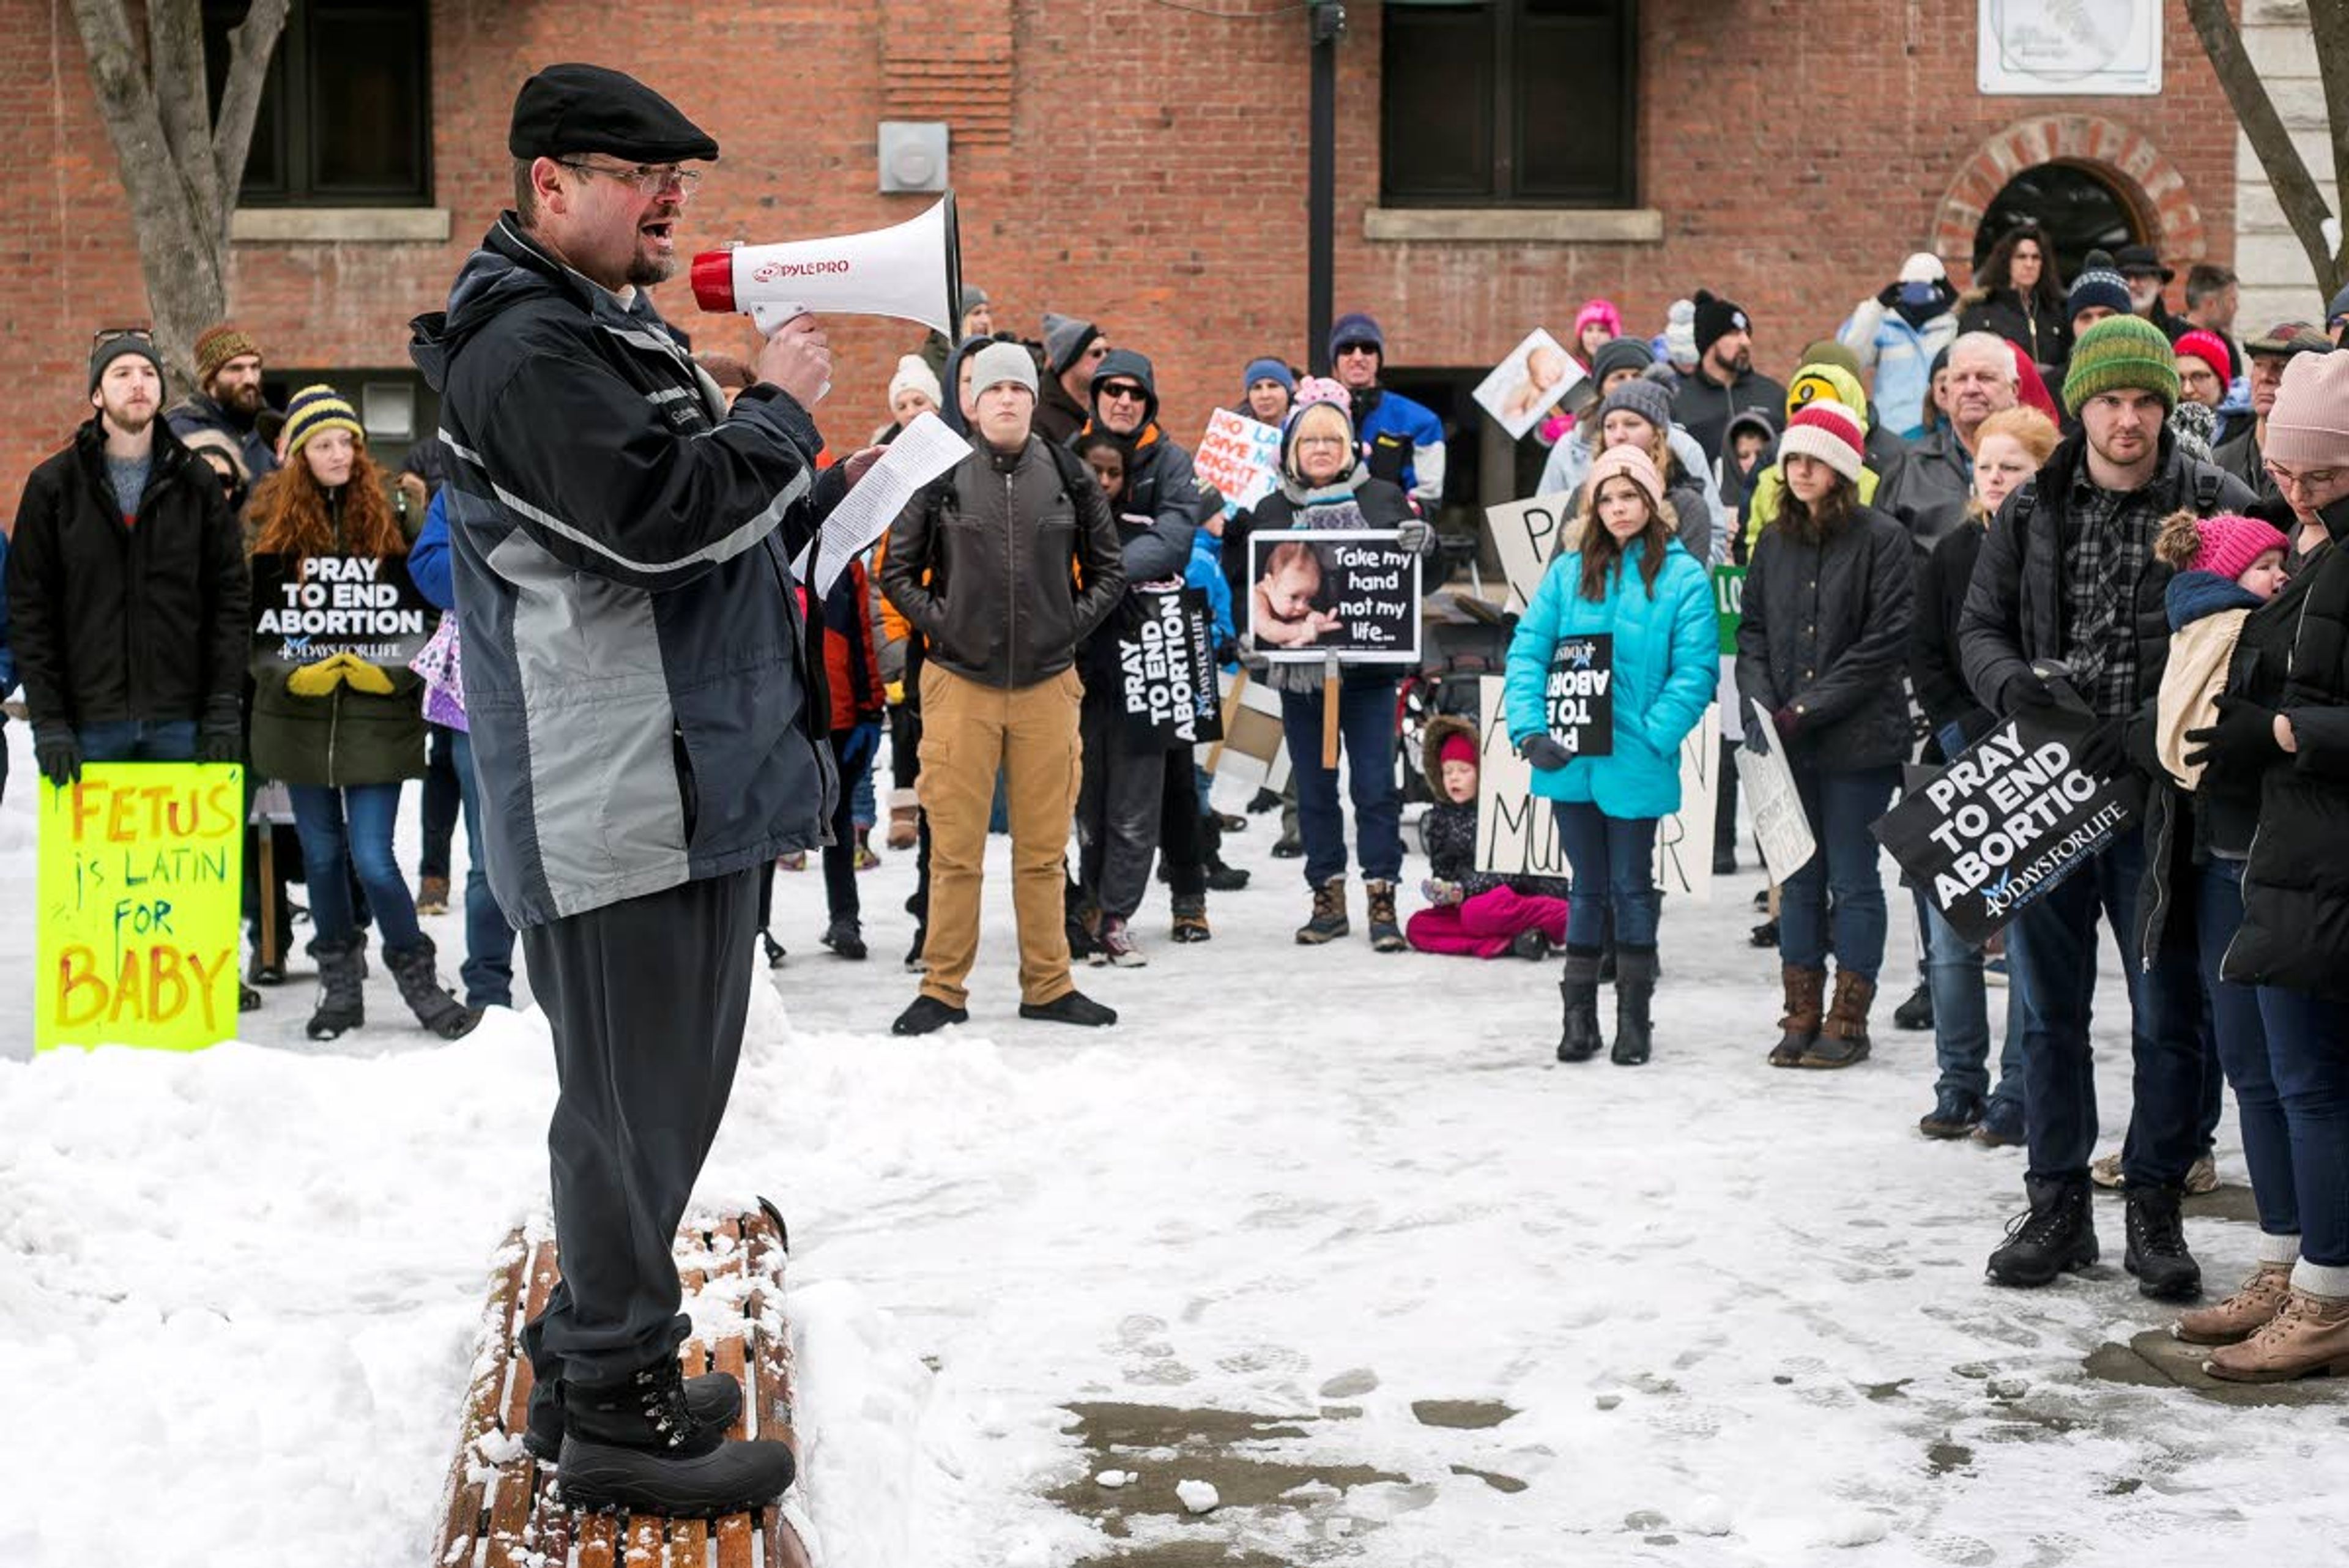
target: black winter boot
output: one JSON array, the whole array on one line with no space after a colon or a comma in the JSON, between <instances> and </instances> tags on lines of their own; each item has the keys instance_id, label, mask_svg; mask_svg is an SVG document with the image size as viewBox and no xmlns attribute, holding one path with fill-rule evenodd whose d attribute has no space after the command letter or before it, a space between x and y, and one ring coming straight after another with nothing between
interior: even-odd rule
<instances>
[{"instance_id":1,"label":"black winter boot","mask_svg":"<svg viewBox=\"0 0 2349 1568\"><path fill-rule=\"evenodd\" d=\"M346 1032L362 1027L365 1020L360 962L355 944L314 940L308 948L318 967L320 986L318 1002L305 1031L312 1040L334 1040Z\"/></svg>"},{"instance_id":2,"label":"black winter boot","mask_svg":"<svg viewBox=\"0 0 2349 1568\"><path fill-rule=\"evenodd\" d=\"M519 1337L523 1356L533 1363L533 1381L528 1405L523 1446L534 1458L552 1464L557 1459L564 1430L564 1402L561 1361L539 1354L541 1320L526 1323ZM741 1409L742 1386L733 1376L719 1373L683 1379L683 1392L688 1413L697 1425L724 1430L735 1421Z\"/></svg>"},{"instance_id":3,"label":"black winter boot","mask_svg":"<svg viewBox=\"0 0 2349 1568\"><path fill-rule=\"evenodd\" d=\"M1618 968L1615 984L1617 1002L1617 1034L1610 1052L1610 1061L1619 1065L1643 1064L1650 1059L1651 1045L1651 1003L1657 982L1658 968L1656 949L1622 945L1618 948Z\"/></svg>"},{"instance_id":4,"label":"black winter boot","mask_svg":"<svg viewBox=\"0 0 2349 1568\"><path fill-rule=\"evenodd\" d=\"M722 1426L697 1422L687 1398L680 1367L673 1356L615 1383L593 1385L567 1379L564 1389L564 1429L557 1469L564 1503L573 1508L660 1514L674 1518L708 1518L761 1506L781 1497L796 1474L791 1448L776 1441L727 1441Z\"/></svg>"},{"instance_id":5,"label":"black winter boot","mask_svg":"<svg viewBox=\"0 0 2349 1568\"><path fill-rule=\"evenodd\" d=\"M385 949L384 957L402 998L421 1024L443 1040L453 1041L470 1033L480 1023L481 1013L466 1007L442 986L435 970L436 950L429 937L420 937L416 946L406 949Z\"/></svg>"},{"instance_id":6,"label":"black winter boot","mask_svg":"<svg viewBox=\"0 0 2349 1568\"><path fill-rule=\"evenodd\" d=\"M2066 1270L2083 1268L2098 1261L2098 1248L2093 1223L2090 1184L2085 1176L2058 1179L2025 1179L2030 1209L2010 1224L2006 1241L1993 1251L1988 1262L1988 1276L1995 1282L2026 1288L2044 1286L2058 1278Z\"/></svg>"},{"instance_id":7,"label":"black winter boot","mask_svg":"<svg viewBox=\"0 0 2349 1568\"><path fill-rule=\"evenodd\" d=\"M1379 952L1398 952L1405 950L1408 944L1398 918L1396 904L1396 886L1392 881L1372 880L1365 883L1368 924L1371 945Z\"/></svg>"},{"instance_id":8,"label":"black winter boot","mask_svg":"<svg viewBox=\"0 0 2349 1568\"><path fill-rule=\"evenodd\" d=\"M1598 1012L1599 955L1569 950L1565 961L1559 987L1563 1002L1563 1031L1555 1054L1560 1063L1583 1063L1596 1054L1602 1043Z\"/></svg>"},{"instance_id":9,"label":"black winter boot","mask_svg":"<svg viewBox=\"0 0 2349 1568\"><path fill-rule=\"evenodd\" d=\"M2148 1188L2131 1182L2124 1187L2126 1236L2125 1269L2138 1279L2140 1294L2157 1301L2189 1300L2200 1294L2200 1271L2187 1246L2180 1210L2181 1190L2176 1188Z\"/></svg>"},{"instance_id":10,"label":"black winter boot","mask_svg":"<svg viewBox=\"0 0 2349 1568\"><path fill-rule=\"evenodd\" d=\"M843 916L832 919L821 940L823 945L842 958L857 961L865 960L869 951L861 931L861 924L855 917Z\"/></svg>"},{"instance_id":11,"label":"black winter boot","mask_svg":"<svg viewBox=\"0 0 2349 1568\"><path fill-rule=\"evenodd\" d=\"M1312 912L1307 923L1297 929L1294 940L1300 945L1319 945L1348 935L1350 930L1346 902L1346 878L1341 876L1330 878L1314 890Z\"/></svg>"}]
</instances>

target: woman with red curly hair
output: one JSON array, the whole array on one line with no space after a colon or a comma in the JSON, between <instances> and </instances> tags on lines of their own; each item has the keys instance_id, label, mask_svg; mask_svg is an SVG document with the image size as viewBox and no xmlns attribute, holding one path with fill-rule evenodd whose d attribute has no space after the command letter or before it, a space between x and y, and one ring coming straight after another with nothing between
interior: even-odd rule
<instances>
[{"instance_id":1,"label":"woman with red curly hair","mask_svg":"<svg viewBox=\"0 0 2349 1568\"><path fill-rule=\"evenodd\" d=\"M349 888L354 871L384 936L384 959L418 1020L445 1040L469 1033L480 1018L443 989L435 971L435 947L419 927L415 907L392 849L402 782L425 773L425 734L419 678L404 665L384 666L344 653L305 665L263 653L254 659L253 760L257 772L288 784L304 855L322 992L306 1030L311 1039L330 1040L364 1023L362 943ZM409 545L389 504L384 472L366 452L363 430L350 404L322 384L298 391L288 407L282 466L255 490L247 507L253 554L302 558L323 556L404 556Z\"/></svg>"}]
</instances>

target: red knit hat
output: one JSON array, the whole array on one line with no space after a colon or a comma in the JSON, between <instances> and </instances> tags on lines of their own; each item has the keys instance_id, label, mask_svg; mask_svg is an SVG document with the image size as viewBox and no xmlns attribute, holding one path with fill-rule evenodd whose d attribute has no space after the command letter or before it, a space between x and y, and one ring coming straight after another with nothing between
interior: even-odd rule
<instances>
[{"instance_id":1,"label":"red knit hat","mask_svg":"<svg viewBox=\"0 0 2349 1568\"><path fill-rule=\"evenodd\" d=\"M2188 569L2211 573L2230 580L2239 578L2259 556L2270 551L2289 551L2289 542L2280 531L2266 523L2238 514L2221 514L2196 520L2195 526L2199 546Z\"/></svg>"},{"instance_id":2,"label":"red knit hat","mask_svg":"<svg viewBox=\"0 0 2349 1568\"><path fill-rule=\"evenodd\" d=\"M1446 735L1439 746L1438 760L1439 765L1457 762L1476 764L1479 760L1476 743L1472 737L1464 733L1455 732Z\"/></svg>"},{"instance_id":3,"label":"red knit hat","mask_svg":"<svg viewBox=\"0 0 2349 1568\"><path fill-rule=\"evenodd\" d=\"M2197 357L2209 366L2222 384L2231 381L2233 374L2232 353L2223 339L2208 330L2195 329L2180 335L2173 345L2176 355Z\"/></svg>"},{"instance_id":4,"label":"red knit hat","mask_svg":"<svg viewBox=\"0 0 2349 1568\"><path fill-rule=\"evenodd\" d=\"M1804 455L1816 459L1856 484L1863 470L1865 433L1857 416L1846 405L1829 399L1817 399L1793 413L1779 442L1781 463L1789 455Z\"/></svg>"}]
</instances>

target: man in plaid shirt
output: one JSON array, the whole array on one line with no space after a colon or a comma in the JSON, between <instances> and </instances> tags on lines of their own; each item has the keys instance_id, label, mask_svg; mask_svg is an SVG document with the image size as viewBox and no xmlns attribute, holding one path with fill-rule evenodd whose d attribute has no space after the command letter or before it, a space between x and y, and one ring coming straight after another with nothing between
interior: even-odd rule
<instances>
[{"instance_id":1,"label":"man in plaid shirt","mask_svg":"<svg viewBox=\"0 0 2349 1568\"><path fill-rule=\"evenodd\" d=\"M2075 766L2107 780L2129 769L2123 732L2158 689L2168 649L2164 593L2172 571L2151 556L2160 520L2183 506L2206 514L2250 506L2254 496L2239 479L2180 452L2164 421L2180 397L2172 348L2158 328L2135 317L2099 321L2079 337L2064 382L2064 399L2082 427L2058 446L2034 481L2016 490L1990 525L1958 631L1965 675L1978 700L1999 714L2054 707L2057 697L2033 666L2062 663L2097 722L2075 749ZM2039 1286L2097 1260L2088 1168L2098 1129L2089 1032L2100 914L2134 957L2148 845L2136 826L2018 914L2010 929L2009 957L2023 1003L2029 1208L1989 1261L1990 1277L2008 1285ZM2169 920L2170 939L2150 964L2129 963L2135 1106L2122 1166L2127 1207L2126 1265L2147 1296L2174 1301L2199 1293L2199 1271L2186 1245L2178 1210L2185 1176L2199 1150L2204 1064L2201 981L2188 920Z\"/></svg>"}]
</instances>

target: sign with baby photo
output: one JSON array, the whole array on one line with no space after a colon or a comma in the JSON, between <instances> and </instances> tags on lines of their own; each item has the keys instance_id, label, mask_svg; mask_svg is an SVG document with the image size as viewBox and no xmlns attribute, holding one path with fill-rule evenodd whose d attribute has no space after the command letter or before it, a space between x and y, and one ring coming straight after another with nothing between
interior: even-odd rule
<instances>
[{"instance_id":1,"label":"sign with baby photo","mask_svg":"<svg viewBox=\"0 0 2349 1568\"><path fill-rule=\"evenodd\" d=\"M1583 370L1546 329L1536 327L1475 387L1472 397L1515 439L1521 439L1562 398L1585 378Z\"/></svg>"},{"instance_id":2,"label":"sign with baby photo","mask_svg":"<svg viewBox=\"0 0 2349 1568\"><path fill-rule=\"evenodd\" d=\"M405 667L423 650L440 622L441 613L412 585L405 556L255 555L252 559L252 597L256 652L289 664L309 664L341 652L387 667Z\"/></svg>"},{"instance_id":3,"label":"sign with baby photo","mask_svg":"<svg viewBox=\"0 0 2349 1568\"><path fill-rule=\"evenodd\" d=\"M2119 782L2097 779L2075 765L2077 748L2096 722L2085 711L2060 708L2047 712L2027 711L2009 719L1909 794L1872 826L1876 836L1918 883L1963 940L1979 946L2025 908L2085 866L2140 819L2145 788L2132 773Z\"/></svg>"},{"instance_id":4,"label":"sign with baby photo","mask_svg":"<svg viewBox=\"0 0 2349 1568\"><path fill-rule=\"evenodd\" d=\"M1247 629L1257 652L1276 662L1319 663L1334 655L1341 663L1420 663L1420 556L1402 546L1394 529L1256 532L1247 538L1249 579Z\"/></svg>"},{"instance_id":5,"label":"sign with baby photo","mask_svg":"<svg viewBox=\"0 0 2349 1568\"><path fill-rule=\"evenodd\" d=\"M1273 492L1278 477L1281 436L1279 429L1219 408L1214 411L1194 458L1197 477L1223 496L1227 515L1237 510L1252 508Z\"/></svg>"},{"instance_id":6,"label":"sign with baby photo","mask_svg":"<svg viewBox=\"0 0 2349 1568\"><path fill-rule=\"evenodd\" d=\"M1612 644L1611 633L1560 638L1544 683L1547 728L1566 750L1582 757L1605 757L1612 754L1614 733Z\"/></svg>"},{"instance_id":7,"label":"sign with baby photo","mask_svg":"<svg viewBox=\"0 0 2349 1568\"><path fill-rule=\"evenodd\" d=\"M1559 544L1559 532L1574 510L1575 493L1560 492L1486 508L1485 515L1508 587L1504 609L1511 613L1521 613L1527 607Z\"/></svg>"},{"instance_id":8,"label":"sign with baby photo","mask_svg":"<svg viewBox=\"0 0 2349 1568\"><path fill-rule=\"evenodd\" d=\"M1135 614L1132 636L1120 638L1118 648L1123 711L1136 740L1168 747L1219 739L1223 732L1211 615L1205 594L1195 589L1134 589Z\"/></svg>"}]
</instances>

